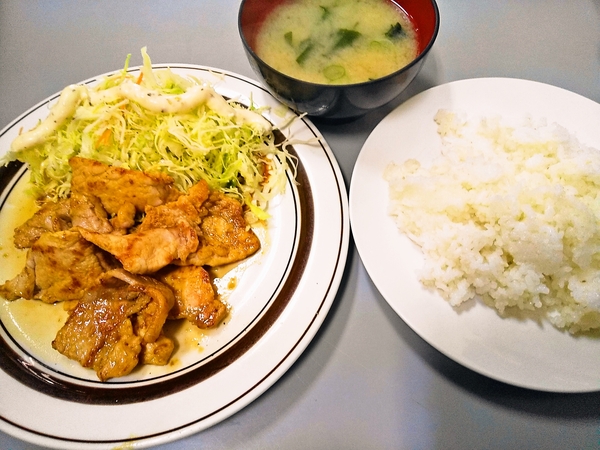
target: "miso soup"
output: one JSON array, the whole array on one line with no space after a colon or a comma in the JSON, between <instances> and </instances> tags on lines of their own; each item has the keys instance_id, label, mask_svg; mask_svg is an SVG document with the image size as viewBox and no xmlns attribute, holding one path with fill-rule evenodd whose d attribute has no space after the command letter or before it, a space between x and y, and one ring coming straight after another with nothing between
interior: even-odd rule
<instances>
[{"instance_id":1,"label":"miso soup","mask_svg":"<svg viewBox=\"0 0 600 450\"><path fill-rule=\"evenodd\" d=\"M256 52L265 62L277 70L292 77L321 84L347 84L363 82L390 74L404 67L417 57L418 45L414 28L410 20L400 8L390 0L289 0L278 7L267 17L257 37Z\"/></svg>"}]
</instances>

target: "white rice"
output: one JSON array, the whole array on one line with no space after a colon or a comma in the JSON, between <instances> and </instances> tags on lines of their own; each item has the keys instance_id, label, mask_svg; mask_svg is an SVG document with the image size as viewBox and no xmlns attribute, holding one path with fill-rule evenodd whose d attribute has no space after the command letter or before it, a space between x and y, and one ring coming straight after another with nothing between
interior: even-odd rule
<instances>
[{"instance_id":1,"label":"white rice","mask_svg":"<svg viewBox=\"0 0 600 450\"><path fill-rule=\"evenodd\" d=\"M508 123L497 117L473 119L448 111L439 111L435 118L442 141L442 154L426 169L416 159L389 165L384 175L390 186L390 212L400 229L422 248L426 263L420 275L423 284L437 289L454 307L477 296L503 314L509 308L543 311L552 324L573 333L600 328L600 151L584 146L559 125L525 119L520 123Z\"/></svg>"}]
</instances>

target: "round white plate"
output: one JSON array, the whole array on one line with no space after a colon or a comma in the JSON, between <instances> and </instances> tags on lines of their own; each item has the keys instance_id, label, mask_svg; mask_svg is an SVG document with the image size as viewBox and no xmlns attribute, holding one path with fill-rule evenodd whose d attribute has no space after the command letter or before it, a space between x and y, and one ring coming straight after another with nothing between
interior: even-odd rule
<instances>
[{"instance_id":1,"label":"round white plate","mask_svg":"<svg viewBox=\"0 0 600 450\"><path fill-rule=\"evenodd\" d=\"M300 118L279 103L258 83L240 75L208 67L176 64L167 66L180 75L191 76L211 82L218 92L243 104L267 108L262 114L296 143L293 147L300 161L296 185L290 172L285 193L273 201L269 208L271 217L262 249L243 270L236 288L228 299L233 311L224 325L209 333L202 342L203 351L177 353L177 364L166 368L144 368L123 378L100 384L93 372L82 368L58 354L43 349L28 340L11 321L10 305L3 301L0 316L0 429L21 439L45 446L66 449L139 448L156 445L198 432L226 418L250 403L280 378L306 348L322 323L336 295L347 257L349 234L347 196L342 176L334 156L322 136L308 120ZM27 130L48 113L48 107L58 98L56 94L31 109L0 132L0 154L4 153L21 128ZM0 200L0 207L7 205L6 195L12 187L7 178L15 181L24 174L22 170L15 175L3 172L2 186L7 185ZM100 76L83 83L94 84Z\"/></svg>"},{"instance_id":2,"label":"round white plate","mask_svg":"<svg viewBox=\"0 0 600 450\"><path fill-rule=\"evenodd\" d=\"M497 115L517 117L527 114L561 124L576 135L582 143L600 149L600 105L583 97L559 88L535 82L515 79L485 78L459 81L432 88L407 101L389 114L374 130L365 143L355 165L350 190L350 213L353 236L364 266L381 294L401 318L428 343L457 362L477 372L512 385L539 390L558 392L584 392L600 390L600 338L575 337L557 330L548 323L499 317L493 309L475 301L457 312L438 294L422 288L416 273L424 261L419 248L399 232L388 212L388 186L382 177L384 169L390 162L400 163L409 158L415 158L426 164L439 154L441 145L433 118L438 109L451 109L471 115Z\"/></svg>"}]
</instances>

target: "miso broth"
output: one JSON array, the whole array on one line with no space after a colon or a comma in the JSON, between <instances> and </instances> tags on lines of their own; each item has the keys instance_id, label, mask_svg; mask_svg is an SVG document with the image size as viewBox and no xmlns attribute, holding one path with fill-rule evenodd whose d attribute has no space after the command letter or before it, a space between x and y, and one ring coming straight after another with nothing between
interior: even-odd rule
<instances>
[{"instance_id":1,"label":"miso broth","mask_svg":"<svg viewBox=\"0 0 600 450\"><path fill-rule=\"evenodd\" d=\"M321 84L346 84L357 83L379 78L399 70L417 57L418 45L413 25L403 11L389 0L290 0L277 8L267 17L257 37L256 53L268 64L277 70L292 77Z\"/></svg>"}]
</instances>

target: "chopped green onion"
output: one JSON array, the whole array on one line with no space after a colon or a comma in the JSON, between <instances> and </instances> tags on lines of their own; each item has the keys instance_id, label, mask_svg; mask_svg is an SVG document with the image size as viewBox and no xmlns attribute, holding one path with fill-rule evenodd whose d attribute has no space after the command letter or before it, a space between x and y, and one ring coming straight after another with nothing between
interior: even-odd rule
<instances>
[{"instance_id":1,"label":"chopped green onion","mask_svg":"<svg viewBox=\"0 0 600 450\"><path fill-rule=\"evenodd\" d=\"M293 34L291 31L284 33L284 38L286 42L290 45L293 45Z\"/></svg>"},{"instance_id":2,"label":"chopped green onion","mask_svg":"<svg viewBox=\"0 0 600 450\"><path fill-rule=\"evenodd\" d=\"M301 66L313 50L314 46L310 39L305 39L300 45L300 47L301 51L299 55L296 59L296 62Z\"/></svg>"},{"instance_id":3,"label":"chopped green onion","mask_svg":"<svg viewBox=\"0 0 600 450\"><path fill-rule=\"evenodd\" d=\"M376 52L380 52L393 51L394 45L390 40L384 39L386 40L375 40L370 42L369 45L369 50Z\"/></svg>"},{"instance_id":4,"label":"chopped green onion","mask_svg":"<svg viewBox=\"0 0 600 450\"><path fill-rule=\"evenodd\" d=\"M330 81L334 81L339 79L343 77L346 73L345 68L339 65L331 65L326 67L323 71L324 76Z\"/></svg>"}]
</instances>

